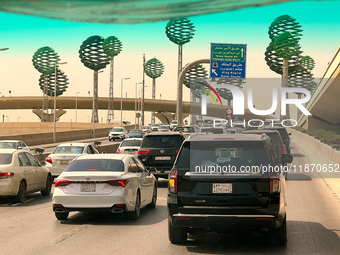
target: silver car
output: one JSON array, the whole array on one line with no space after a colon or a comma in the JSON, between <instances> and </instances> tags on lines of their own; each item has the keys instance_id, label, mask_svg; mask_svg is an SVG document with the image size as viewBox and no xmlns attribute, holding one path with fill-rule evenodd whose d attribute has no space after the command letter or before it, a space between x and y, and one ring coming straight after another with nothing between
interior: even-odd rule
<instances>
[{"instance_id":1,"label":"silver car","mask_svg":"<svg viewBox=\"0 0 340 255\"><path fill-rule=\"evenodd\" d=\"M64 143L57 146L52 153L47 156L45 160L46 164L45 166L49 169L53 177L56 177L60 175L68 164L75 158L83 154L99 154L99 151L90 143Z\"/></svg>"},{"instance_id":2,"label":"silver car","mask_svg":"<svg viewBox=\"0 0 340 255\"><path fill-rule=\"evenodd\" d=\"M143 138L128 138L123 141L122 141L117 149L117 154L132 154L136 156L137 156L138 149L140 148Z\"/></svg>"},{"instance_id":3,"label":"silver car","mask_svg":"<svg viewBox=\"0 0 340 255\"><path fill-rule=\"evenodd\" d=\"M22 141L18 140L3 140L1 141L0 142L0 149L20 149L28 151L30 151L29 147Z\"/></svg>"},{"instance_id":4,"label":"silver car","mask_svg":"<svg viewBox=\"0 0 340 255\"><path fill-rule=\"evenodd\" d=\"M124 140L127 134L128 134L127 130L123 127L115 127L111 129L109 133L109 141L115 141L115 139L117 139Z\"/></svg>"}]
</instances>

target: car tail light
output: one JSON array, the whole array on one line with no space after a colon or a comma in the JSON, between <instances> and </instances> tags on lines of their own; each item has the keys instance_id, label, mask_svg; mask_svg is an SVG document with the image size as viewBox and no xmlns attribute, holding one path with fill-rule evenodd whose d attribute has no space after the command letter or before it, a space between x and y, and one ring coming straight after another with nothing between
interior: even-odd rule
<instances>
[{"instance_id":1,"label":"car tail light","mask_svg":"<svg viewBox=\"0 0 340 255\"><path fill-rule=\"evenodd\" d=\"M105 183L107 183L112 186L120 186L125 187L129 181L130 180L126 179L124 180L112 180Z\"/></svg>"},{"instance_id":2,"label":"car tail light","mask_svg":"<svg viewBox=\"0 0 340 255\"><path fill-rule=\"evenodd\" d=\"M57 179L55 182L55 187L62 186L66 186L70 184L72 182L65 180L61 180Z\"/></svg>"},{"instance_id":3,"label":"car tail light","mask_svg":"<svg viewBox=\"0 0 340 255\"><path fill-rule=\"evenodd\" d=\"M280 188L280 180L278 178L278 174L275 172L269 172L270 178L270 193L275 193L279 192Z\"/></svg>"},{"instance_id":4,"label":"car tail light","mask_svg":"<svg viewBox=\"0 0 340 255\"><path fill-rule=\"evenodd\" d=\"M192 218L188 216L187 216L177 216L176 219L183 220L188 220Z\"/></svg>"},{"instance_id":5,"label":"car tail light","mask_svg":"<svg viewBox=\"0 0 340 255\"><path fill-rule=\"evenodd\" d=\"M138 154L147 154L151 151L149 150L147 150L139 149L138 152Z\"/></svg>"},{"instance_id":6,"label":"car tail light","mask_svg":"<svg viewBox=\"0 0 340 255\"><path fill-rule=\"evenodd\" d=\"M120 150L120 148L117 148L116 154L119 154Z\"/></svg>"},{"instance_id":7,"label":"car tail light","mask_svg":"<svg viewBox=\"0 0 340 255\"><path fill-rule=\"evenodd\" d=\"M51 157L46 157L45 161L52 164L52 160Z\"/></svg>"},{"instance_id":8,"label":"car tail light","mask_svg":"<svg viewBox=\"0 0 340 255\"><path fill-rule=\"evenodd\" d=\"M176 154L178 154L179 150L175 149L177 150L175 150Z\"/></svg>"},{"instance_id":9,"label":"car tail light","mask_svg":"<svg viewBox=\"0 0 340 255\"><path fill-rule=\"evenodd\" d=\"M0 179L4 179L11 178L14 176L14 173L8 172L2 172L4 173L0 173Z\"/></svg>"},{"instance_id":10,"label":"car tail light","mask_svg":"<svg viewBox=\"0 0 340 255\"><path fill-rule=\"evenodd\" d=\"M283 154L284 153L283 146L282 144L279 145L280 153L281 154Z\"/></svg>"},{"instance_id":11,"label":"car tail light","mask_svg":"<svg viewBox=\"0 0 340 255\"><path fill-rule=\"evenodd\" d=\"M168 187L170 193L177 193L177 176L178 170L176 169L172 169L170 173L170 177Z\"/></svg>"},{"instance_id":12,"label":"car tail light","mask_svg":"<svg viewBox=\"0 0 340 255\"><path fill-rule=\"evenodd\" d=\"M271 220L271 218L269 217L256 217L255 220Z\"/></svg>"},{"instance_id":13,"label":"car tail light","mask_svg":"<svg viewBox=\"0 0 340 255\"><path fill-rule=\"evenodd\" d=\"M289 140L290 139L289 135L287 135L286 140Z\"/></svg>"}]
</instances>

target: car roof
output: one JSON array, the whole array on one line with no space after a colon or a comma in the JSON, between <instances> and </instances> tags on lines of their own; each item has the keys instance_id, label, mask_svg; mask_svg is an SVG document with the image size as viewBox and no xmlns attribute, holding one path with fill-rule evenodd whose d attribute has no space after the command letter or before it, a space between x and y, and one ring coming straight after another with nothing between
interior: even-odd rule
<instances>
[{"instance_id":1,"label":"car roof","mask_svg":"<svg viewBox=\"0 0 340 255\"><path fill-rule=\"evenodd\" d=\"M137 140L141 140L144 138L125 138L122 142L124 141Z\"/></svg>"},{"instance_id":2,"label":"car roof","mask_svg":"<svg viewBox=\"0 0 340 255\"><path fill-rule=\"evenodd\" d=\"M275 129L260 129L256 130L247 130L242 132L243 134L247 134L262 133L275 133L279 134L279 132Z\"/></svg>"},{"instance_id":3,"label":"car roof","mask_svg":"<svg viewBox=\"0 0 340 255\"><path fill-rule=\"evenodd\" d=\"M168 131L170 132L154 132L146 134L144 137L151 136L156 136L154 135L160 136L164 136L175 135L179 135L183 136L183 134L179 132L174 132Z\"/></svg>"},{"instance_id":4,"label":"car roof","mask_svg":"<svg viewBox=\"0 0 340 255\"><path fill-rule=\"evenodd\" d=\"M261 136L254 134L207 134L200 134L202 135L197 135L189 137L187 140L194 141L212 141L216 140L223 141L223 140L228 141L262 141L266 138L270 139L267 137L269 136Z\"/></svg>"},{"instance_id":5,"label":"car roof","mask_svg":"<svg viewBox=\"0 0 340 255\"><path fill-rule=\"evenodd\" d=\"M23 150L9 149L0 149L0 153L7 153L11 154L17 151L25 151Z\"/></svg>"},{"instance_id":6,"label":"car roof","mask_svg":"<svg viewBox=\"0 0 340 255\"><path fill-rule=\"evenodd\" d=\"M56 147L63 146L85 146L90 144L92 143L63 143L61 144L60 144Z\"/></svg>"},{"instance_id":7,"label":"car roof","mask_svg":"<svg viewBox=\"0 0 340 255\"><path fill-rule=\"evenodd\" d=\"M106 153L104 154L83 154L78 157L77 156L77 160L82 159L112 159L123 160L124 158L128 158L134 155L122 154Z\"/></svg>"},{"instance_id":8,"label":"car roof","mask_svg":"<svg viewBox=\"0 0 340 255\"><path fill-rule=\"evenodd\" d=\"M1 140L0 142L22 142L24 141L18 140Z\"/></svg>"}]
</instances>

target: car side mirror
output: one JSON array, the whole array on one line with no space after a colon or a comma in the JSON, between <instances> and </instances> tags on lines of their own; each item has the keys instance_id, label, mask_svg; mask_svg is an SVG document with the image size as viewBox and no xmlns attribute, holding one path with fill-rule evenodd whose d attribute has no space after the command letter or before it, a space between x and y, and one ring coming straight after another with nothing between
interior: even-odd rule
<instances>
[{"instance_id":1,"label":"car side mirror","mask_svg":"<svg viewBox=\"0 0 340 255\"><path fill-rule=\"evenodd\" d=\"M23 148L20 146L17 147L18 151L19 150Z\"/></svg>"},{"instance_id":2,"label":"car side mirror","mask_svg":"<svg viewBox=\"0 0 340 255\"><path fill-rule=\"evenodd\" d=\"M283 164L287 163L291 163L293 161L293 157L289 154L281 154L281 163Z\"/></svg>"},{"instance_id":3,"label":"car side mirror","mask_svg":"<svg viewBox=\"0 0 340 255\"><path fill-rule=\"evenodd\" d=\"M43 167L44 166L46 165L46 161L40 161L40 163Z\"/></svg>"},{"instance_id":4,"label":"car side mirror","mask_svg":"<svg viewBox=\"0 0 340 255\"><path fill-rule=\"evenodd\" d=\"M292 135L292 133L288 133L288 135Z\"/></svg>"}]
</instances>

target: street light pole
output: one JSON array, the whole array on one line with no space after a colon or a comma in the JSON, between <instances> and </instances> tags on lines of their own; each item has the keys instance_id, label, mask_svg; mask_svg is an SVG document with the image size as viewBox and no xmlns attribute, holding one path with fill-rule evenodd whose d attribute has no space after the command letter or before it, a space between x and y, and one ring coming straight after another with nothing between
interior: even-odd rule
<instances>
[{"instance_id":1,"label":"street light pole","mask_svg":"<svg viewBox=\"0 0 340 255\"><path fill-rule=\"evenodd\" d=\"M137 86L138 84L142 84L144 82L138 82L140 83L136 83L135 90L135 129L137 129Z\"/></svg>"},{"instance_id":2,"label":"street light pole","mask_svg":"<svg viewBox=\"0 0 340 255\"><path fill-rule=\"evenodd\" d=\"M55 63L55 76L54 93L54 111L53 128L53 142L56 143L56 100L57 88L56 84L57 86L57 69L58 63ZM66 62L63 62L59 63L59 65L66 64L68 63Z\"/></svg>"},{"instance_id":3,"label":"street light pole","mask_svg":"<svg viewBox=\"0 0 340 255\"><path fill-rule=\"evenodd\" d=\"M93 104L92 105L92 129L93 137L95 137L95 105L96 105L95 94L98 97L98 92L96 87L98 76L98 75L96 74L101 73L104 71L99 71L95 70L94 73L94 80L93 95L92 100ZM97 119L99 123L99 116L97 116ZM97 102L98 104L98 99L97 97ZM98 106L97 107L98 109Z\"/></svg>"},{"instance_id":4,"label":"street light pole","mask_svg":"<svg viewBox=\"0 0 340 255\"><path fill-rule=\"evenodd\" d=\"M75 121L77 124L77 95L81 92L76 92L76 114Z\"/></svg>"},{"instance_id":5,"label":"street light pole","mask_svg":"<svg viewBox=\"0 0 340 255\"><path fill-rule=\"evenodd\" d=\"M122 78L121 81L121 128L122 126L123 122L122 124L123 119L122 114L123 114L122 111L122 100L123 86L123 80L126 80L131 78L129 77L125 78Z\"/></svg>"}]
</instances>

